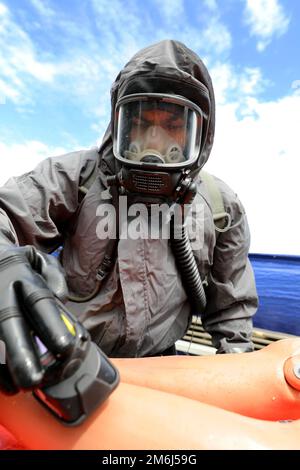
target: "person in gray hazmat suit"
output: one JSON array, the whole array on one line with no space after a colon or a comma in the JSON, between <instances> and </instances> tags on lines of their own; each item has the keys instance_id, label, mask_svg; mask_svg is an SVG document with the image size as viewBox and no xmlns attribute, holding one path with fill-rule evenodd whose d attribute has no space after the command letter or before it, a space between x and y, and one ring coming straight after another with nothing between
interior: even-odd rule
<instances>
[{"instance_id":1,"label":"person in gray hazmat suit","mask_svg":"<svg viewBox=\"0 0 300 470\"><path fill-rule=\"evenodd\" d=\"M74 339L61 316L55 302L55 296L66 301L68 292L67 306L89 331L93 339L109 357L139 357L173 353L176 341L184 336L194 314L200 315L205 329L211 336L218 353L251 352L252 317L257 308L257 297L253 273L248 258L250 236L244 209L235 193L221 179L214 180L225 210L226 226L217 230L210 189L200 171L208 159L213 143L215 124L215 103L212 83L206 67L197 55L181 43L173 40L165 40L140 50L125 66L116 79L111 90L112 117L100 148L78 151L42 161L33 171L10 179L0 190L0 338L6 345L7 365L1 367L0 380L3 388L25 389L37 386L44 375L35 346L32 331L55 356L68 355ZM170 211L170 237L122 237L124 222L136 219L129 212L133 204L143 205L148 213L154 204L166 204ZM202 243L194 246L187 235L187 218L198 228ZM175 205L180 208L189 205L188 216L174 217L170 209ZM116 209L116 221L111 225L105 212L109 205ZM101 236L101 223L106 217L108 237ZM124 216L124 206L120 212L121 198L127 201L128 214ZM59 247L63 247L58 261L51 253ZM201 221L192 221L197 213ZM194 212L196 206L202 210Z\"/></svg>"}]
</instances>

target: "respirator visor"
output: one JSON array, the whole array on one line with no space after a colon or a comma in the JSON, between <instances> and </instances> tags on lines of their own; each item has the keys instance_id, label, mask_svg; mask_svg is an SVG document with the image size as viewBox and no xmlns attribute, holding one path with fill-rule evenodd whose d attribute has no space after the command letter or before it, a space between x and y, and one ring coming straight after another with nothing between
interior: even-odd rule
<instances>
[{"instance_id":1,"label":"respirator visor","mask_svg":"<svg viewBox=\"0 0 300 470\"><path fill-rule=\"evenodd\" d=\"M200 151L203 117L201 109L193 103L183 97L171 95L151 94L133 94L119 100L116 106L114 125L114 153L117 159L133 166L146 169L145 166L152 166L165 168L172 167L184 167L189 166L197 160Z\"/></svg>"}]
</instances>

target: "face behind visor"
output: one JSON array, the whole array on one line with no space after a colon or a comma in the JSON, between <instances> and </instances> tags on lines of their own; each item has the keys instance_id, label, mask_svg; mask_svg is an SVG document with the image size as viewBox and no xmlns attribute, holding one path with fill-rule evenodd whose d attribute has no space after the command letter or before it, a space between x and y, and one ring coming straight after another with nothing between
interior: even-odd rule
<instances>
[{"instance_id":1,"label":"face behind visor","mask_svg":"<svg viewBox=\"0 0 300 470\"><path fill-rule=\"evenodd\" d=\"M175 139L172 135L168 128L166 129L161 125L154 124L156 119L156 112L150 111L145 113L144 120L147 120L149 126L145 129L140 129L139 125L135 126L133 123L132 132L132 140L129 146L129 150L125 150L124 154L127 159L132 161L139 162L167 164L170 163L178 163L184 161L183 147L179 142L180 139Z\"/></svg>"},{"instance_id":2,"label":"face behind visor","mask_svg":"<svg viewBox=\"0 0 300 470\"><path fill-rule=\"evenodd\" d=\"M171 169L182 169L192 166L199 156L203 121L203 115L200 108L185 98L172 95L150 94L136 94L126 96L118 101L116 108L114 126L114 153L117 159L127 166L144 170L150 167L164 170Z\"/></svg>"}]
</instances>

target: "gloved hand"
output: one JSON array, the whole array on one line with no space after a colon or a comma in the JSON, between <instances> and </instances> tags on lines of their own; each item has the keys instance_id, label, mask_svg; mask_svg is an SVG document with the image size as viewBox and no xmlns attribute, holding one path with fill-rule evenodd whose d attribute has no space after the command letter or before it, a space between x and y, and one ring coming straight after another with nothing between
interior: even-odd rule
<instances>
[{"instance_id":1,"label":"gloved hand","mask_svg":"<svg viewBox=\"0 0 300 470\"><path fill-rule=\"evenodd\" d=\"M53 256L41 253L31 246L20 247L0 245L0 339L5 343L6 355L6 365L0 365L0 390L12 394L21 389L31 389L37 387L43 379L44 371L39 358L40 354L35 337L39 338L49 351L57 358L67 357L73 350L75 342L74 332L67 327L55 302L55 296L64 301L67 295L67 288L62 268L59 263Z\"/></svg>"}]
</instances>

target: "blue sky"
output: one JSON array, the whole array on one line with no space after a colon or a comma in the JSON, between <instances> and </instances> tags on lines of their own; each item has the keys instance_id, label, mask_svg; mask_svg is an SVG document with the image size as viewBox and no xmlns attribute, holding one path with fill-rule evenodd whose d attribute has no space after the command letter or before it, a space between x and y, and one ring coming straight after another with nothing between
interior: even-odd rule
<instances>
[{"instance_id":1,"label":"blue sky","mask_svg":"<svg viewBox=\"0 0 300 470\"><path fill-rule=\"evenodd\" d=\"M300 3L292 0L143 0L122 1L118 0L0 0L0 104L0 132L1 184L10 176L28 170L46 156L91 146L99 142L110 118L110 87L118 72L137 50L161 39L172 38L182 41L202 57L207 65L213 78L217 99L217 119L216 142L208 169L227 181L238 193L246 208L252 229L252 251L291 253L300 254L300 226L293 214L299 211L295 201L300 199L297 175L300 169L298 160L299 150L297 133L300 120L300 63L299 55L300 35Z\"/></svg>"}]
</instances>

